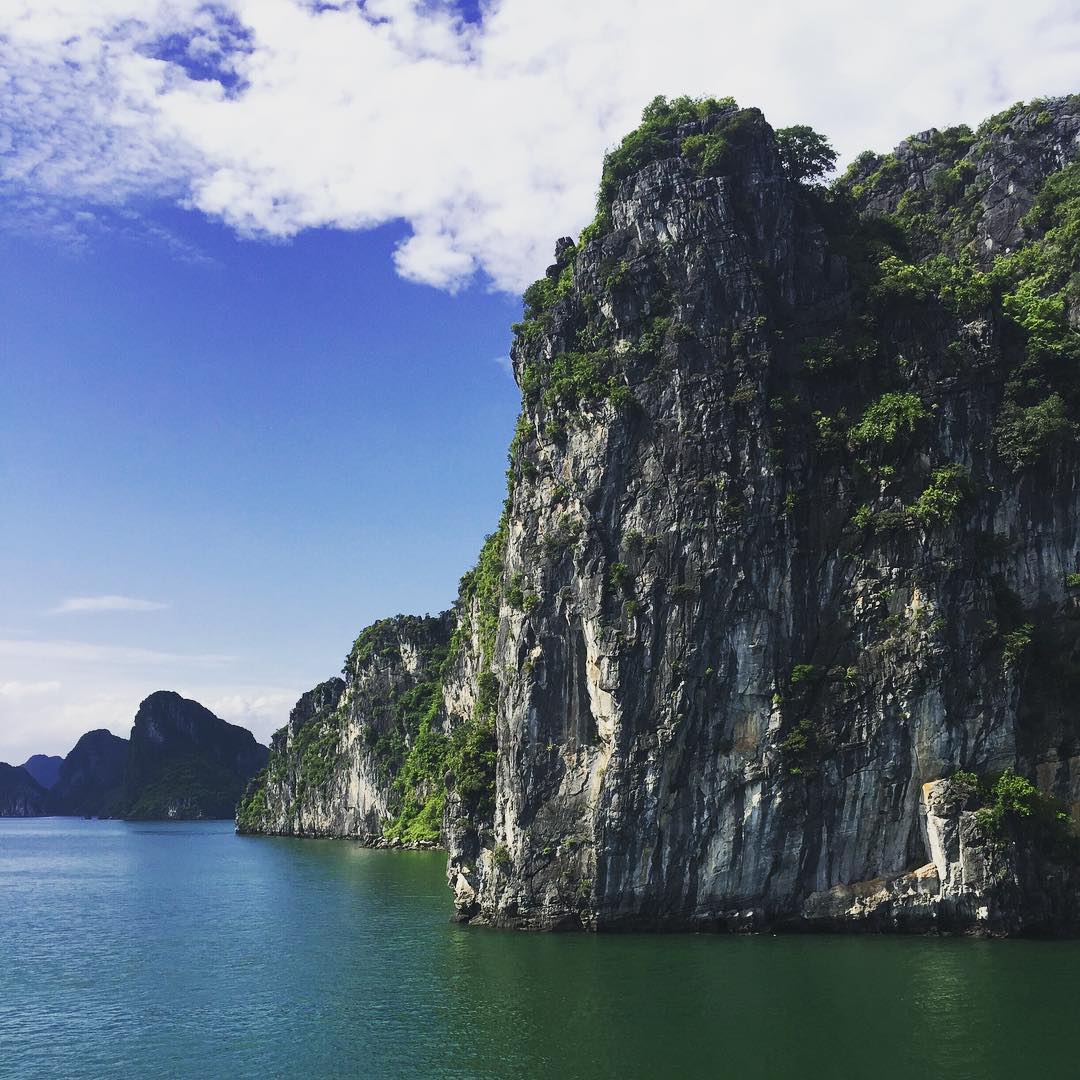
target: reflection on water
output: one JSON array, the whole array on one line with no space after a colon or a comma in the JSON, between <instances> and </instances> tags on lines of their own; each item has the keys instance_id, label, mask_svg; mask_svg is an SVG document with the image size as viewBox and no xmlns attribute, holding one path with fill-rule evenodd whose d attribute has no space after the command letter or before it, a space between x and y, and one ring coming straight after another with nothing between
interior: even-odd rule
<instances>
[{"instance_id":1,"label":"reflection on water","mask_svg":"<svg viewBox=\"0 0 1080 1080\"><path fill-rule=\"evenodd\" d=\"M1076 943L992 942L889 938L534 935L452 926L440 854L371 851L343 842L237 838L224 823L151 825L55 820L0 823L0 937L6 952L0 971L0 1076L337 1077L542 1077L881 1078L942 1075L953 1079L1077 1075L1070 1046L1080 948Z\"/></svg>"}]
</instances>

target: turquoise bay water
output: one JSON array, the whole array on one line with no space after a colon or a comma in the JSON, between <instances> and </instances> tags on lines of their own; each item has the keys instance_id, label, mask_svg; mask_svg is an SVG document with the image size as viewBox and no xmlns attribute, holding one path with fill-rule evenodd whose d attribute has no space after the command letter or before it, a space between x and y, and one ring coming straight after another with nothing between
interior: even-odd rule
<instances>
[{"instance_id":1,"label":"turquoise bay water","mask_svg":"<svg viewBox=\"0 0 1080 1080\"><path fill-rule=\"evenodd\" d=\"M535 1078L883 1078L940 1075L956 1080L1074 1077L1080 1072L1075 1049L1080 943L959 941L906 938L653 936L597 937L523 934L453 926L441 854L369 851L345 842L235 837L229 823L150 824L44 819L0 823L0 1076L82 1078Z\"/></svg>"}]
</instances>

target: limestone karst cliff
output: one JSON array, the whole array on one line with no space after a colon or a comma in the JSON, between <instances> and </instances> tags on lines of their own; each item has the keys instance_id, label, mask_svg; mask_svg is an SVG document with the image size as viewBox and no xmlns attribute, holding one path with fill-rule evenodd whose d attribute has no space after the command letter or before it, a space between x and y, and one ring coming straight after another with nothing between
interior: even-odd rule
<instances>
[{"instance_id":1,"label":"limestone karst cliff","mask_svg":"<svg viewBox=\"0 0 1080 1080\"><path fill-rule=\"evenodd\" d=\"M379 824L403 830L440 810L459 918L502 925L593 928L810 926L1027 932L1080 927L1075 829L1080 806L1080 561L1078 439L1080 415L1080 97L1018 105L979 127L922 132L888 155L864 155L833 185L815 183L830 154L808 129L772 130L760 113L728 101L657 101L605 165L596 220L577 241L560 240L549 273L528 291L511 358L523 398L504 515L449 616L425 726L401 724L400 769L385 772L362 827L344 824L343 794L372 773L354 748L364 720L335 721L326 787L256 785L248 799L271 809L259 828L372 836ZM297 766L291 722L277 777ZM304 827L303 806L317 804L326 829Z\"/></svg>"},{"instance_id":2,"label":"limestone karst cliff","mask_svg":"<svg viewBox=\"0 0 1080 1080\"><path fill-rule=\"evenodd\" d=\"M32 756L21 765L45 790L51 790L55 785L59 777L59 772L64 758L56 755L45 755L37 754Z\"/></svg>"},{"instance_id":3,"label":"limestone karst cliff","mask_svg":"<svg viewBox=\"0 0 1080 1080\"><path fill-rule=\"evenodd\" d=\"M301 697L292 711L288 725L273 736L268 766L252 785L237 811L239 831L288 835L345 836L376 842L404 809L399 777L408 751L419 740L438 738L444 725L441 704L441 672L451 637L451 617L401 617L376 623L360 634L344 664L344 678L328 679ZM409 839L436 841L444 812L441 798L423 813L423 825L414 827ZM425 808L426 798L415 796L408 822Z\"/></svg>"},{"instance_id":4,"label":"limestone karst cliff","mask_svg":"<svg viewBox=\"0 0 1080 1080\"><path fill-rule=\"evenodd\" d=\"M202 705L173 691L156 691L140 704L131 731L124 774L125 800L122 816L133 819L223 819L232 817L249 780L266 764L268 752L247 729L224 721Z\"/></svg>"},{"instance_id":5,"label":"limestone karst cliff","mask_svg":"<svg viewBox=\"0 0 1080 1080\"><path fill-rule=\"evenodd\" d=\"M49 792L46 808L51 815L112 817L122 815L127 802L124 779L129 749L128 742L104 729L96 729L83 735L64 759L58 771L57 781Z\"/></svg>"}]
</instances>

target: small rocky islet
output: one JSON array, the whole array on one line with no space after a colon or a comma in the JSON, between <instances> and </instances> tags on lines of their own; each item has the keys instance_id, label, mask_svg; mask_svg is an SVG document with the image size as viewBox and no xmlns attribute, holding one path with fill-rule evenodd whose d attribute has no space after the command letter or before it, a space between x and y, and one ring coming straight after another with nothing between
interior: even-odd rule
<instances>
[{"instance_id":1,"label":"small rocky islet","mask_svg":"<svg viewBox=\"0 0 1080 1080\"><path fill-rule=\"evenodd\" d=\"M128 740L101 729L85 733L64 758L36 755L19 767L0 764L0 817L73 816L135 820L176 820L227 819L233 817L238 799L253 776L266 765L268 752L247 729L225 722L200 704L171 691L157 691L141 702Z\"/></svg>"}]
</instances>

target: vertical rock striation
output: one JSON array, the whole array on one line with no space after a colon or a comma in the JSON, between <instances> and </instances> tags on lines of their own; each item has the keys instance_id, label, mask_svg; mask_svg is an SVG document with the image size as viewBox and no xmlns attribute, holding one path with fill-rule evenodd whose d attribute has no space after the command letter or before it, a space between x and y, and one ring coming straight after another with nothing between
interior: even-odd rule
<instances>
[{"instance_id":1,"label":"vertical rock striation","mask_svg":"<svg viewBox=\"0 0 1080 1080\"><path fill-rule=\"evenodd\" d=\"M292 710L288 725L274 734L267 769L255 779L237 812L239 831L288 835L349 837L375 843L404 810L401 785L394 785L409 750L422 735L444 729L439 679L451 637L451 617L446 614L436 617L401 616L377 622L360 634L344 664L344 678L331 678L303 695ZM408 839L436 841L443 808L440 803L433 823L429 810L426 830ZM414 815L423 809L423 793L417 793L422 806L410 808Z\"/></svg>"},{"instance_id":2,"label":"vertical rock striation","mask_svg":"<svg viewBox=\"0 0 1080 1080\"><path fill-rule=\"evenodd\" d=\"M1079 616L1077 241L1080 102L1074 97L1015 109L982 127L917 135L887 158L865 157L830 191L806 183L791 165L792 132L774 134L759 113L726 103L662 103L607 162L598 220L577 244L561 240L548 276L529 290L512 355L524 405L514 449L494 671L499 676L496 797L489 843L450 865L462 918L522 927L751 927L769 924L976 928L1000 933L1076 925L1074 856L1050 797L1075 816L1080 805ZM945 813L923 790L961 770L989 777L1011 768L1039 784L994 819L972 793ZM825 903L834 888L881 894L873 904Z\"/></svg>"}]
</instances>

